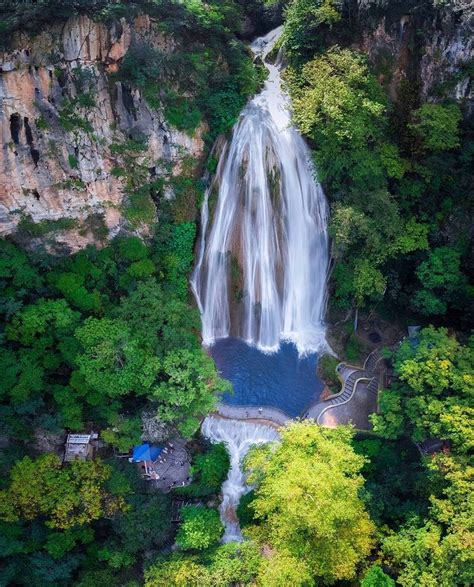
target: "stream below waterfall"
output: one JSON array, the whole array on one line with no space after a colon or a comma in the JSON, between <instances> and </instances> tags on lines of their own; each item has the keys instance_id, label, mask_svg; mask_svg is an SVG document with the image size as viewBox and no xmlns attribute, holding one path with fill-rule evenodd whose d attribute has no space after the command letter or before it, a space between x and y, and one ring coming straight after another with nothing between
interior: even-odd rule
<instances>
[{"instance_id":1,"label":"stream below waterfall","mask_svg":"<svg viewBox=\"0 0 474 587\"><path fill-rule=\"evenodd\" d=\"M208 347L221 374L233 383L234 394L223 398L224 402L233 404L276 407L294 417L319 398L322 386L316 375L317 354L328 350L325 334L326 287L328 268L328 206L322 189L316 178L308 146L292 125L289 99L283 90L280 74L282 54L275 56L273 50L281 33L281 27L254 41L252 50L263 62L268 71L268 77L261 92L247 104L233 130L232 137L222 150L214 179L206 192L201 214L201 232L196 264L191 283L201 315L203 344ZM235 508L248 489L241 468L242 459L252 445L276 440L280 437L274 428L261 424L211 417L203 422L202 433L213 442L225 442L232 460L229 475L222 487L221 517L225 525L224 542L242 539Z\"/></svg>"},{"instance_id":2,"label":"stream below waterfall","mask_svg":"<svg viewBox=\"0 0 474 587\"><path fill-rule=\"evenodd\" d=\"M228 420L212 416L206 418L202 426L202 434L213 442L223 442L227 447L230 457L230 468L228 476L222 487L223 497L220 508L221 518L226 528L222 542L238 541L243 540L237 516L236 509L241 498L249 489L245 481L245 476L241 469L242 460L252 446L265 444L279 439L279 434L272 426L234 420Z\"/></svg>"}]
</instances>

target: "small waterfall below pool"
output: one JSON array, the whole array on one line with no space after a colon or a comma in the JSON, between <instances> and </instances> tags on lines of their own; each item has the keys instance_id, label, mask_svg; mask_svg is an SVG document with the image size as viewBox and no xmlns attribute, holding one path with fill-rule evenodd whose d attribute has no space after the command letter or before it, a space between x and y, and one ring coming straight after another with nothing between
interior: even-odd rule
<instances>
[{"instance_id":1,"label":"small waterfall below pool","mask_svg":"<svg viewBox=\"0 0 474 587\"><path fill-rule=\"evenodd\" d=\"M224 149L217 168L215 180L208 190L203 204L200 247L192 285L202 316L202 334L204 344L211 345L218 339L232 336L240 338L266 352L277 352L281 340L288 340L296 345L301 355L326 349L324 321L328 265L327 204L323 191L317 181L307 145L292 125L288 98L281 88L279 57L271 64L269 55L281 32L280 28L253 42L253 52L263 59L269 74L263 90L247 105L234 129L231 141Z\"/></svg>"},{"instance_id":2,"label":"small waterfall below pool","mask_svg":"<svg viewBox=\"0 0 474 587\"><path fill-rule=\"evenodd\" d=\"M235 420L231 420L209 416L203 422L201 431L204 436L214 443L222 442L226 444L230 457L230 468L227 480L222 484L222 502L220 508L221 518L225 526L225 531L222 541L226 542L243 540L236 512L237 507L242 496L248 491L241 465L243 459L252 446L269 443L279 439L279 434L273 427L259 424Z\"/></svg>"}]
</instances>

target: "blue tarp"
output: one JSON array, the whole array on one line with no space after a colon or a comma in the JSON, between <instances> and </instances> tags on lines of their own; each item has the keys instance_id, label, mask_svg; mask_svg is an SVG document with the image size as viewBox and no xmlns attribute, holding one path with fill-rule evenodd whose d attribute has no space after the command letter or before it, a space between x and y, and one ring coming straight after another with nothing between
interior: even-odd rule
<instances>
[{"instance_id":1,"label":"blue tarp","mask_svg":"<svg viewBox=\"0 0 474 587\"><path fill-rule=\"evenodd\" d=\"M142 444L142 445L134 447L133 452L133 459L135 462L150 461L155 461L162 452L163 448L147 444Z\"/></svg>"}]
</instances>

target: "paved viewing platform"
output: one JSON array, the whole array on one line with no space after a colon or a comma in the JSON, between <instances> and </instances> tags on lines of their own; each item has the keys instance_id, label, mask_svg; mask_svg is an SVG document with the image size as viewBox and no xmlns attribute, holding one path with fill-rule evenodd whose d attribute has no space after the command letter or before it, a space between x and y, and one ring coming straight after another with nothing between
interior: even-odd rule
<instances>
[{"instance_id":1,"label":"paved viewing platform","mask_svg":"<svg viewBox=\"0 0 474 587\"><path fill-rule=\"evenodd\" d=\"M304 418L313 418L318 425L330 427L351 423L359 430L371 430L369 415L376 412L378 408L378 394L381 371L385 364L381 352L377 349L368 355L363 367L359 367L341 362L336 369L342 384L341 391L331 396L324 401L320 401L311 406L304 415Z\"/></svg>"},{"instance_id":2,"label":"paved viewing platform","mask_svg":"<svg viewBox=\"0 0 474 587\"><path fill-rule=\"evenodd\" d=\"M385 363L381 352L377 349L368 355L363 367L348 364L343 362L339 363L336 369L342 384L340 392L310 406L302 415L301 419L312 419L321 426L333 427L351 423L359 430L371 430L369 415L376 412L378 408L378 393L381 376ZM221 403L217 407L215 414L223 418L254 421L279 427L286 425L294 419L280 409L269 406L235 406Z\"/></svg>"}]
</instances>

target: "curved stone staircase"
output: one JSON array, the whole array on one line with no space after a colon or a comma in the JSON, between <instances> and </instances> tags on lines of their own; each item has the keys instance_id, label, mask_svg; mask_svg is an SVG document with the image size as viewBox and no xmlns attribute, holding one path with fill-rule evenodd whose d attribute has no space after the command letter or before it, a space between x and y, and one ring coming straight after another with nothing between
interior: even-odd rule
<instances>
[{"instance_id":1,"label":"curved stone staircase","mask_svg":"<svg viewBox=\"0 0 474 587\"><path fill-rule=\"evenodd\" d=\"M356 366L344 363L339 364L336 369L343 383L340 392L323 401L318 402L309 408L303 417L314 419L317 424L334 426L349 423L349 421L356 423L356 427L363 429L369 429L368 415L376 410L379 385L379 376L377 372L380 362L384 360L379 349L375 349L366 359L363 367Z\"/></svg>"}]
</instances>

